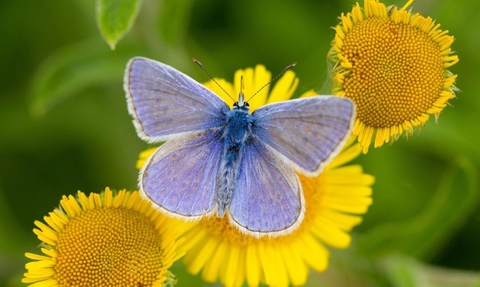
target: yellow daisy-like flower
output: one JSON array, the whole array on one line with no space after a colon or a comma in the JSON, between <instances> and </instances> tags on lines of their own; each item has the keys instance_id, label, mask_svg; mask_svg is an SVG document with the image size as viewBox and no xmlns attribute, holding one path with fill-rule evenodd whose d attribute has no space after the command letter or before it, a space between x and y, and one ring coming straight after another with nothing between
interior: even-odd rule
<instances>
[{"instance_id":1,"label":"yellow daisy-like flower","mask_svg":"<svg viewBox=\"0 0 480 287\"><path fill-rule=\"evenodd\" d=\"M453 55L450 47L454 39L448 32L439 29L440 24L435 24L431 18L412 13L406 10L413 0L400 9L395 6L387 7L378 0L365 0L363 8L357 3L350 13L341 15L341 23L335 27L336 33L328 58L336 63L332 73L334 84L332 94L352 99L357 104L357 116L353 133L364 148L362 152L366 153L373 139L375 148L396 138L405 132L412 133L414 127L423 125L432 114L437 117L450 99L454 98L456 76L446 69L458 62L458 56Z\"/></svg>"},{"instance_id":2,"label":"yellow daisy-like flower","mask_svg":"<svg viewBox=\"0 0 480 287\"><path fill-rule=\"evenodd\" d=\"M262 283L272 286L304 285L310 270L323 271L327 268L329 256L328 246L339 248L345 248L349 246L351 238L348 232L362 221L360 215L365 213L371 203L371 186L374 180L373 176L364 174L360 165L341 166L361 154L360 144L351 145L353 137L339 155L329 164L319 176L311 178L299 175L303 188L306 205L305 217L298 229L289 234L273 238L267 237L258 238L244 234L229 223L227 217L219 218L215 217L205 218L196 223L186 222L177 225L180 233L185 239L181 246L187 252L184 258L188 271L194 274L201 273L204 280L208 282L219 281L226 286L241 286L246 282L248 286L257 286ZM234 86L221 79L216 80L230 95L238 95L240 88L240 76L244 78L244 93L247 98L272 78L263 65L259 65L254 69L236 71ZM277 82L269 95L267 87L248 102L252 110L266 103L289 100L299 82L292 71L287 71ZM217 85L210 81L205 85L219 95L229 104L234 104ZM149 149L141 154L137 165L139 169L155 149ZM313 96L315 92L311 91L302 96Z\"/></svg>"},{"instance_id":3,"label":"yellow daisy-like flower","mask_svg":"<svg viewBox=\"0 0 480 287\"><path fill-rule=\"evenodd\" d=\"M165 216L152 207L150 202L140 197L138 192L128 192L123 190L115 194L108 187L101 194L93 193L88 196L79 191L77 197L64 196L60 202L61 207L56 209L44 218L46 224L36 220L34 232L42 242L41 246L42 255L26 253L27 258L35 260L26 264L27 271L21 281L35 287L74 286L130 286L134 287L145 286L161 286L175 283L173 275L168 271L172 264L184 254L176 251L179 241L175 239L175 234L172 229L175 220L165 220Z\"/></svg>"}]
</instances>

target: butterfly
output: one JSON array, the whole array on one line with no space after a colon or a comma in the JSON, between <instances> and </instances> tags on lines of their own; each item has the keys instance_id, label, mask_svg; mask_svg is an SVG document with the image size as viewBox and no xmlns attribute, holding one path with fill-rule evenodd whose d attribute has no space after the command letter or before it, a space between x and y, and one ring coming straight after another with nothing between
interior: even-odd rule
<instances>
[{"instance_id":1,"label":"butterfly","mask_svg":"<svg viewBox=\"0 0 480 287\"><path fill-rule=\"evenodd\" d=\"M139 185L142 195L155 203L157 208L171 216L194 220L207 216L228 217L229 222L243 233L257 237L288 234L297 228L304 218L305 202L301 185L296 172L309 176L316 176L336 156L351 132L355 115L355 106L350 100L332 96L319 96L268 104L250 113L242 91L231 109L219 96L183 73L167 65L147 58L135 57L129 61L125 72L124 85L129 112L133 117L133 122L139 137L150 143L166 142L157 149L144 165L139 174Z\"/></svg>"}]
</instances>

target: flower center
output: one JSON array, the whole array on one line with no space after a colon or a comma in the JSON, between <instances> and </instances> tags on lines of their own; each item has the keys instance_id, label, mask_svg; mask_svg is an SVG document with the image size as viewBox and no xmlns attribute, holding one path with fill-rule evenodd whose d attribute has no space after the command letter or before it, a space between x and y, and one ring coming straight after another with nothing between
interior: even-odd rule
<instances>
[{"instance_id":1,"label":"flower center","mask_svg":"<svg viewBox=\"0 0 480 287\"><path fill-rule=\"evenodd\" d=\"M87 210L70 220L63 231L59 233L57 247L58 256L54 275L60 286L152 286L161 272L163 265L163 257L160 238L154 225L149 218L134 210L123 208L99 208L91 210Z\"/></svg>"},{"instance_id":2,"label":"flower center","mask_svg":"<svg viewBox=\"0 0 480 287\"><path fill-rule=\"evenodd\" d=\"M418 28L402 23L396 23L392 20L387 18L372 17L356 23L346 35L341 53L352 65L351 72L345 77L344 88L346 96L352 99L357 105L358 118L367 125L376 128L387 128L400 125L404 122L414 120L426 112L433 104L441 94L445 78L441 47L426 33Z\"/></svg>"}]
</instances>

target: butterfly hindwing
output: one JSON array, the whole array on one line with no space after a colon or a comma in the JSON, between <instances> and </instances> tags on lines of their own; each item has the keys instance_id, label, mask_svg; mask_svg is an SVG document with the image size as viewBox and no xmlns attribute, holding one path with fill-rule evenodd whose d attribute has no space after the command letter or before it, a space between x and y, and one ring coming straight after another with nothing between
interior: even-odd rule
<instances>
[{"instance_id":1,"label":"butterfly hindwing","mask_svg":"<svg viewBox=\"0 0 480 287\"><path fill-rule=\"evenodd\" d=\"M169 214L184 216L194 219L213 212L216 202L217 179L223 146L220 140L220 135L212 129L194 134L182 136L173 140L168 141L153 154L144 166L140 175L140 187L144 195L157 204Z\"/></svg>"},{"instance_id":2,"label":"butterfly hindwing","mask_svg":"<svg viewBox=\"0 0 480 287\"><path fill-rule=\"evenodd\" d=\"M243 153L238 177L230 206L230 221L244 232L258 237L267 234L271 236L289 233L296 228L303 218L304 208L304 202L301 185L290 164L283 160L279 154L258 140L245 145Z\"/></svg>"},{"instance_id":3,"label":"butterfly hindwing","mask_svg":"<svg viewBox=\"0 0 480 287\"><path fill-rule=\"evenodd\" d=\"M225 102L215 94L188 76L169 66L156 61L139 57L130 60L125 73L124 86L126 93L129 111L134 118L134 123L140 137L149 142L157 142L165 140L172 135L204 130L223 125L225 120L224 115L229 109Z\"/></svg>"},{"instance_id":4,"label":"butterfly hindwing","mask_svg":"<svg viewBox=\"0 0 480 287\"><path fill-rule=\"evenodd\" d=\"M339 151L350 134L352 129L355 112L354 104L348 99L330 96L318 96L302 99L298 99L267 105L253 112L253 133L265 143L279 152L289 160L293 162L299 171L308 175L318 175L322 169Z\"/></svg>"}]
</instances>

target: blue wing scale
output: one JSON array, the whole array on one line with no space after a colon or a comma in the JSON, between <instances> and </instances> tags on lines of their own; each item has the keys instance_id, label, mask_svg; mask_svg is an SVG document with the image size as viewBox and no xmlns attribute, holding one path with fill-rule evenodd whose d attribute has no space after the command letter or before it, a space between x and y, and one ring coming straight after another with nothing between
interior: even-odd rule
<instances>
[{"instance_id":1,"label":"blue wing scale","mask_svg":"<svg viewBox=\"0 0 480 287\"><path fill-rule=\"evenodd\" d=\"M353 103L348 99L330 96L318 96L302 99L298 99L267 105L253 112L253 133L265 143L280 153L293 163L298 171L309 176L314 176L319 174L325 165L329 163L338 153L346 140L350 136L355 116L355 108Z\"/></svg>"},{"instance_id":2,"label":"blue wing scale","mask_svg":"<svg viewBox=\"0 0 480 287\"><path fill-rule=\"evenodd\" d=\"M261 142L257 140L246 145L244 150L238 178L230 206L230 221L244 233L259 237L264 235L275 236L289 233L296 229L302 220L304 213L304 201L300 182L290 164L286 162L274 151Z\"/></svg>"},{"instance_id":3,"label":"blue wing scale","mask_svg":"<svg viewBox=\"0 0 480 287\"><path fill-rule=\"evenodd\" d=\"M140 174L140 185L143 195L159 205L161 209L174 216L183 216L195 219L207 214L213 214L216 201L217 180L223 146L219 139L219 134L212 130L202 132L184 136L174 140L168 141L155 152L146 163Z\"/></svg>"},{"instance_id":4,"label":"blue wing scale","mask_svg":"<svg viewBox=\"0 0 480 287\"><path fill-rule=\"evenodd\" d=\"M170 136L199 131L221 126L225 123L225 115L229 109L224 101L211 91L188 76L162 63L148 59L138 57L133 59L128 63L125 75L125 88L129 112L134 118L134 123L140 137L149 142L158 142L166 140Z\"/></svg>"}]
</instances>

